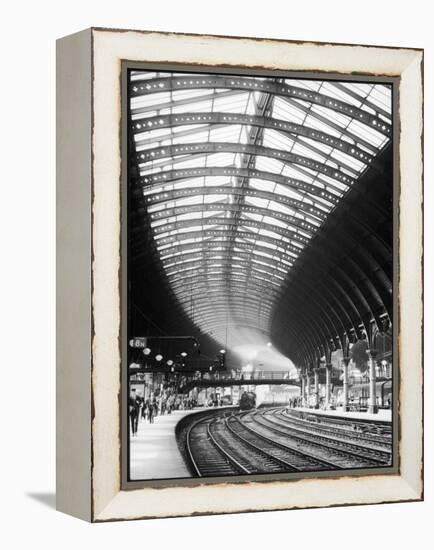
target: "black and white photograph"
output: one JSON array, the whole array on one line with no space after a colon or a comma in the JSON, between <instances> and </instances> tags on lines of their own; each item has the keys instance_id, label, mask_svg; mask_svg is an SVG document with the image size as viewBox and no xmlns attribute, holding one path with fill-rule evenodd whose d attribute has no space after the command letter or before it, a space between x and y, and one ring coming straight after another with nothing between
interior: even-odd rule
<instances>
[{"instance_id":1,"label":"black and white photograph","mask_svg":"<svg viewBox=\"0 0 434 550\"><path fill-rule=\"evenodd\" d=\"M429 364L434 318L434 221L433 124L434 38L428 2L365 2L352 9L338 0L290 3L221 0L216 4L184 2L51 1L4 3L2 114L3 130L2 259L3 423L1 548L35 550L122 549L127 545L165 549L248 549L357 550L429 547L433 514L434 370Z\"/></svg>"},{"instance_id":2,"label":"black and white photograph","mask_svg":"<svg viewBox=\"0 0 434 550\"><path fill-rule=\"evenodd\" d=\"M127 468L129 481L239 476L290 475L298 477L393 470L396 465L395 446L396 382L394 375L394 186L394 89L390 80L377 78L353 79L307 75L174 71L135 67L126 69L126 97L123 123L126 136L126 241L123 274L127 384L123 387L128 431Z\"/></svg>"}]
</instances>

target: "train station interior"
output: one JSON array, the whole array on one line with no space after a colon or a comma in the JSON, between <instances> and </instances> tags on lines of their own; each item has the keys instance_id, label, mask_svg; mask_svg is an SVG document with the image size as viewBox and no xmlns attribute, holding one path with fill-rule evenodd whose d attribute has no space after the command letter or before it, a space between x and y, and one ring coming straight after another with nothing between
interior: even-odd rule
<instances>
[{"instance_id":1,"label":"train station interior","mask_svg":"<svg viewBox=\"0 0 434 550\"><path fill-rule=\"evenodd\" d=\"M326 470L389 467L393 462L394 416L393 337L394 238L393 177L394 148L391 86L381 81L325 79L264 74L160 72L137 69L128 74L128 105L127 322L126 365L128 381L129 480L322 471Z\"/></svg>"}]
</instances>

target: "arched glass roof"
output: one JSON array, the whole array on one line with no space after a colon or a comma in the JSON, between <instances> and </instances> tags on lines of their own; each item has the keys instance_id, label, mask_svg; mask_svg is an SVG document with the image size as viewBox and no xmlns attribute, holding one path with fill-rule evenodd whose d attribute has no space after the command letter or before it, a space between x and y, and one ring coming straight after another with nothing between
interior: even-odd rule
<instances>
[{"instance_id":1,"label":"arched glass roof","mask_svg":"<svg viewBox=\"0 0 434 550\"><path fill-rule=\"evenodd\" d=\"M130 75L130 112L133 135L133 155L138 171L137 185L151 228L160 264L178 301L196 325L222 343L228 344L228 327L237 327L244 338L247 331L266 341L269 337L272 310L279 298L283 282L300 254L333 210L369 166L377 169L376 156L391 141L391 87L381 84L224 75L134 71Z\"/></svg>"}]
</instances>

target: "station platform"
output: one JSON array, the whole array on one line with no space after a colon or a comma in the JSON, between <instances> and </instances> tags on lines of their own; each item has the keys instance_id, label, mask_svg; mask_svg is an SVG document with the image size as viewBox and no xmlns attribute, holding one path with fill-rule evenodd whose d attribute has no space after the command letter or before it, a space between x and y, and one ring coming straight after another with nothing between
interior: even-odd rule
<instances>
[{"instance_id":1,"label":"station platform","mask_svg":"<svg viewBox=\"0 0 434 550\"><path fill-rule=\"evenodd\" d=\"M359 420L373 422L379 422L383 423L392 421L392 417L391 410L384 409L380 409L377 414L375 414L364 412L346 412L341 409L333 410L329 410L315 409L302 407L298 407L293 409L298 411L305 412L311 414L315 414L323 416L329 416L339 418Z\"/></svg>"},{"instance_id":2,"label":"station platform","mask_svg":"<svg viewBox=\"0 0 434 550\"><path fill-rule=\"evenodd\" d=\"M140 419L136 438L131 438L130 449L130 474L131 480L165 479L190 477L191 475L186 466L178 447L175 434L176 425L182 418L195 412L203 411L203 408L188 410L176 410L171 413L155 417L152 425L146 420Z\"/></svg>"}]
</instances>

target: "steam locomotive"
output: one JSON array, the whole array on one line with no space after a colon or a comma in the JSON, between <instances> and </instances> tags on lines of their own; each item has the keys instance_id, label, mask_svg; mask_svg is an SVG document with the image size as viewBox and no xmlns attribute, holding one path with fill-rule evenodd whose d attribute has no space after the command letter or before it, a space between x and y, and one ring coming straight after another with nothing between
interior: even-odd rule
<instances>
[{"instance_id":1,"label":"steam locomotive","mask_svg":"<svg viewBox=\"0 0 434 550\"><path fill-rule=\"evenodd\" d=\"M241 410L248 410L252 409L256 407L256 397L255 393L252 392L248 392L244 391L241 396L239 402L240 411Z\"/></svg>"}]
</instances>

